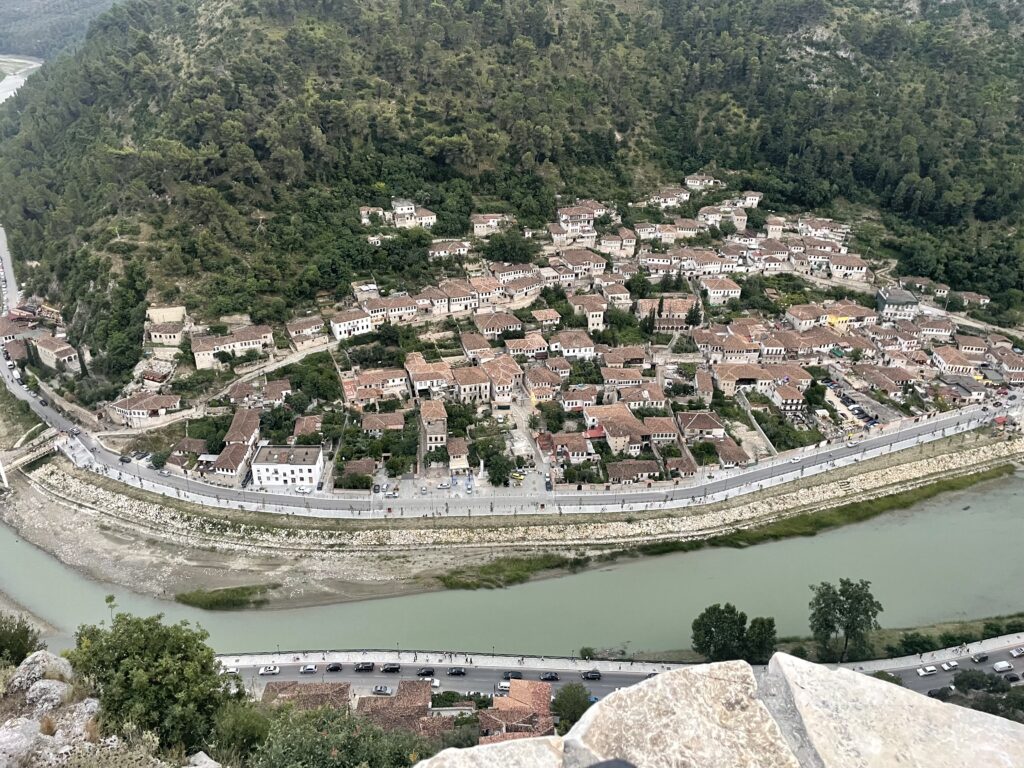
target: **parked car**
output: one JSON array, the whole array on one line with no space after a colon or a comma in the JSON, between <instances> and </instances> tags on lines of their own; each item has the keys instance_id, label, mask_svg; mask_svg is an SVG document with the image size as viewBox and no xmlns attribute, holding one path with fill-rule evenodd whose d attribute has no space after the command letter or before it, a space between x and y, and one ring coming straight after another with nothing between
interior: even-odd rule
<instances>
[{"instance_id":1,"label":"parked car","mask_svg":"<svg viewBox=\"0 0 1024 768\"><path fill-rule=\"evenodd\" d=\"M382 685L378 685L373 687L372 692L375 695L385 696L389 696L393 693L392 689L388 686Z\"/></svg>"},{"instance_id":2,"label":"parked car","mask_svg":"<svg viewBox=\"0 0 1024 768\"><path fill-rule=\"evenodd\" d=\"M559 680L559 675L555 672L545 672L540 675L540 680L548 682L555 682Z\"/></svg>"},{"instance_id":3,"label":"parked car","mask_svg":"<svg viewBox=\"0 0 1024 768\"><path fill-rule=\"evenodd\" d=\"M510 689L510 681L502 681L498 683L498 687L499 695L507 693Z\"/></svg>"},{"instance_id":4,"label":"parked car","mask_svg":"<svg viewBox=\"0 0 1024 768\"><path fill-rule=\"evenodd\" d=\"M359 672L369 672L373 671L374 667L374 662L359 662L354 665L354 671Z\"/></svg>"},{"instance_id":5,"label":"parked car","mask_svg":"<svg viewBox=\"0 0 1024 768\"><path fill-rule=\"evenodd\" d=\"M313 664L307 664L300 667L299 672L301 674L316 674L318 670L317 665Z\"/></svg>"},{"instance_id":6,"label":"parked car","mask_svg":"<svg viewBox=\"0 0 1024 768\"><path fill-rule=\"evenodd\" d=\"M937 674L938 670L935 666L925 666L917 669L917 674L922 677L929 676Z\"/></svg>"},{"instance_id":7,"label":"parked car","mask_svg":"<svg viewBox=\"0 0 1024 768\"><path fill-rule=\"evenodd\" d=\"M397 663L386 663L381 666L380 671L383 673L400 673L401 669L401 665Z\"/></svg>"},{"instance_id":8,"label":"parked car","mask_svg":"<svg viewBox=\"0 0 1024 768\"><path fill-rule=\"evenodd\" d=\"M522 672L515 670L510 671L505 671L503 674L503 679L505 680L520 679L524 678Z\"/></svg>"},{"instance_id":9,"label":"parked car","mask_svg":"<svg viewBox=\"0 0 1024 768\"><path fill-rule=\"evenodd\" d=\"M1004 679L1008 682L1012 684L1012 683L1016 683L1021 681L1021 677L1016 673L1009 673L1004 675Z\"/></svg>"},{"instance_id":10,"label":"parked car","mask_svg":"<svg viewBox=\"0 0 1024 768\"><path fill-rule=\"evenodd\" d=\"M596 669L592 669L581 673L581 678L587 680L602 680L602 675L600 671Z\"/></svg>"},{"instance_id":11,"label":"parked car","mask_svg":"<svg viewBox=\"0 0 1024 768\"><path fill-rule=\"evenodd\" d=\"M435 678L434 677L431 681L431 688L434 689L438 689L441 687L441 683L439 679Z\"/></svg>"},{"instance_id":12,"label":"parked car","mask_svg":"<svg viewBox=\"0 0 1024 768\"><path fill-rule=\"evenodd\" d=\"M466 676L466 671L464 667L452 667L447 670L447 674L450 676Z\"/></svg>"},{"instance_id":13,"label":"parked car","mask_svg":"<svg viewBox=\"0 0 1024 768\"><path fill-rule=\"evenodd\" d=\"M373 487L372 492L375 493L379 493L381 488L379 484L374 484Z\"/></svg>"},{"instance_id":14,"label":"parked car","mask_svg":"<svg viewBox=\"0 0 1024 768\"><path fill-rule=\"evenodd\" d=\"M1010 653L1013 658L1018 658L1024 655L1024 647L1016 647L1011 649Z\"/></svg>"},{"instance_id":15,"label":"parked car","mask_svg":"<svg viewBox=\"0 0 1024 768\"><path fill-rule=\"evenodd\" d=\"M275 665L268 665L264 666L261 666L258 671L258 676L271 676L280 674L280 667Z\"/></svg>"},{"instance_id":16,"label":"parked car","mask_svg":"<svg viewBox=\"0 0 1024 768\"><path fill-rule=\"evenodd\" d=\"M118 460L122 463L127 464L132 462L132 458L129 456L120 456Z\"/></svg>"},{"instance_id":17,"label":"parked car","mask_svg":"<svg viewBox=\"0 0 1024 768\"><path fill-rule=\"evenodd\" d=\"M163 469L159 470L158 474L163 477L169 477L171 473L167 470L166 469Z\"/></svg>"},{"instance_id":18,"label":"parked car","mask_svg":"<svg viewBox=\"0 0 1024 768\"><path fill-rule=\"evenodd\" d=\"M419 677L433 677L435 673L434 667L422 667L417 670L416 675Z\"/></svg>"},{"instance_id":19,"label":"parked car","mask_svg":"<svg viewBox=\"0 0 1024 768\"><path fill-rule=\"evenodd\" d=\"M959 664L955 660L951 660L941 664L942 670L947 671L952 671L958 669Z\"/></svg>"},{"instance_id":20,"label":"parked car","mask_svg":"<svg viewBox=\"0 0 1024 768\"><path fill-rule=\"evenodd\" d=\"M443 481L439 483L438 484L437 488L442 490L451 488L451 483L447 481Z\"/></svg>"},{"instance_id":21,"label":"parked car","mask_svg":"<svg viewBox=\"0 0 1024 768\"><path fill-rule=\"evenodd\" d=\"M997 673L1004 673L1013 671L1013 666L1010 662L1006 661L999 661L993 664L993 670Z\"/></svg>"},{"instance_id":22,"label":"parked car","mask_svg":"<svg viewBox=\"0 0 1024 768\"><path fill-rule=\"evenodd\" d=\"M326 666L326 672L338 672L342 671L343 667L342 663L338 662L332 662Z\"/></svg>"},{"instance_id":23,"label":"parked car","mask_svg":"<svg viewBox=\"0 0 1024 768\"><path fill-rule=\"evenodd\" d=\"M987 653L975 653L971 658L974 663L983 663L989 660L989 656Z\"/></svg>"}]
</instances>

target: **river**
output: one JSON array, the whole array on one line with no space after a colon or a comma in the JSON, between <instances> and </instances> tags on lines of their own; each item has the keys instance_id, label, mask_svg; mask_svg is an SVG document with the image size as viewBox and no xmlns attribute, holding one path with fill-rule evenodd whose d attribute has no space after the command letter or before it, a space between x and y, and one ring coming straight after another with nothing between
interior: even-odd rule
<instances>
[{"instance_id":1,"label":"river","mask_svg":"<svg viewBox=\"0 0 1024 768\"><path fill-rule=\"evenodd\" d=\"M0 54L0 61L16 64L22 66L19 70L0 79L0 103L11 97L24 83L27 77L42 64L42 62L21 57L14 57Z\"/></svg>"},{"instance_id":2,"label":"river","mask_svg":"<svg viewBox=\"0 0 1024 768\"><path fill-rule=\"evenodd\" d=\"M165 613L168 618L198 621L210 632L210 643L220 652L286 649L371 648L444 649L568 655L583 645L663 650L688 646L692 619L709 603L731 601L750 615L775 615L780 635L805 633L809 584L845 577L869 579L885 609L881 621L891 627L920 625L947 619L982 617L1024 610L1024 598L1017 586L1024 582L1023 474L1010 478L943 495L912 508L808 538L765 544L743 550L716 549L620 563L584 573L495 591L449 591L354 603L296 609L207 612L149 598L89 580L18 538L10 528L0 526L0 590L61 630L50 645L64 648L77 624L101 621L108 616L103 597L112 592L120 608L139 614Z\"/></svg>"}]
</instances>

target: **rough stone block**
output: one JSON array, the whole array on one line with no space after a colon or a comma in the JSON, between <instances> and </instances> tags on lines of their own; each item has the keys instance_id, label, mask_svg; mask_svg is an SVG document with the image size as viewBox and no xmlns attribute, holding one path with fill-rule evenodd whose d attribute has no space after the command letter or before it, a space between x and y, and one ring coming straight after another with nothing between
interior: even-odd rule
<instances>
[{"instance_id":1,"label":"rough stone block","mask_svg":"<svg viewBox=\"0 0 1024 768\"><path fill-rule=\"evenodd\" d=\"M778 697L788 697L788 701L778 702L796 712L800 722L794 724L804 735L825 768L889 768L893 766L920 766L930 768L963 768L970 766L989 768L1018 768L1024 765L1024 726L1005 719L928 698L922 695L850 670L833 670L783 654L776 654L769 664L767 680Z\"/></svg>"},{"instance_id":2,"label":"rough stone block","mask_svg":"<svg viewBox=\"0 0 1024 768\"><path fill-rule=\"evenodd\" d=\"M601 760L616 758L627 760L638 768L708 768L715 766L734 768L800 768L779 728L757 696L757 685L751 669L745 662L736 661L697 666L671 671L613 693L589 710L565 737L565 765L569 768L583 768Z\"/></svg>"},{"instance_id":3,"label":"rough stone block","mask_svg":"<svg viewBox=\"0 0 1024 768\"><path fill-rule=\"evenodd\" d=\"M8 682L7 691L11 692L26 691L35 683L42 679L61 680L69 682L73 680L74 674L70 664L66 659L55 655L47 651L37 651L24 659Z\"/></svg>"},{"instance_id":4,"label":"rough stone block","mask_svg":"<svg viewBox=\"0 0 1024 768\"><path fill-rule=\"evenodd\" d=\"M551 736L537 738L519 739L465 749L448 748L429 759L417 764L417 768L507 768L560 768L563 764L562 739Z\"/></svg>"}]
</instances>

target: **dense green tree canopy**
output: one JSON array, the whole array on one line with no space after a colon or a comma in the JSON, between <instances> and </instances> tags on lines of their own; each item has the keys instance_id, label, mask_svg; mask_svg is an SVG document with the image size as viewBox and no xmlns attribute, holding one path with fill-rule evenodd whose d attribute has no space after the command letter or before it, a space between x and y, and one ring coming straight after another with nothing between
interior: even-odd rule
<instances>
[{"instance_id":1,"label":"dense green tree canopy","mask_svg":"<svg viewBox=\"0 0 1024 768\"><path fill-rule=\"evenodd\" d=\"M16 614L0 613L0 666L11 665L15 666L20 664L28 655L44 648L45 644L40 639L39 631L24 617Z\"/></svg>"},{"instance_id":2,"label":"dense green tree canopy","mask_svg":"<svg viewBox=\"0 0 1024 768\"><path fill-rule=\"evenodd\" d=\"M573 682L567 684L558 690L554 697L551 707L553 712L559 717L558 731L564 735L582 716L591 705L590 693L581 683Z\"/></svg>"},{"instance_id":3,"label":"dense green tree canopy","mask_svg":"<svg viewBox=\"0 0 1024 768\"><path fill-rule=\"evenodd\" d=\"M745 613L736 609L731 603L715 604L705 609L692 623L692 645L694 650L702 654L712 661L720 661L743 658L746 645L747 618Z\"/></svg>"},{"instance_id":4,"label":"dense green tree canopy","mask_svg":"<svg viewBox=\"0 0 1024 768\"><path fill-rule=\"evenodd\" d=\"M835 661L842 662L853 656L861 658L869 655L868 632L880 628L876 617L883 609L881 603L873 597L868 580L855 581L841 577L838 587L828 581L811 586L812 594L809 622L812 634L819 646L818 659L825 661Z\"/></svg>"},{"instance_id":5,"label":"dense green tree canopy","mask_svg":"<svg viewBox=\"0 0 1024 768\"><path fill-rule=\"evenodd\" d=\"M180 747L190 750L201 748L212 729L217 712L230 698L212 649L204 643L208 633L184 623L165 625L161 616L142 618L118 612L109 627L84 625L76 632L76 647L68 654L75 671L97 686L104 725L115 732L129 722L136 728L155 733L164 747Z\"/></svg>"},{"instance_id":6,"label":"dense green tree canopy","mask_svg":"<svg viewBox=\"0 0 1024 768\"><path fill-rule=\"evenodd\" d=\"M324 709L309 711L288 710L274 719L267 738L251 760L253 768L395 768L412 765L434 753L435 747L416 735L399 729L384 731L346 710Z\"/></svg>"},{"instance_id":7,"label":"dense green tree canopy","mask_svg":"<svg viewBox=\"0 0 1024 768\"><path fill-rule=\"evenodd\" d=\"M354 277L372 273L384 289L422 286L444 267L427 260L427 233L405 232L375 248L368 243L356 210L360 204L387 206L393 194L412 198L438 213L437 234L464 233L471 210L508 209L528 226L550 221L559 193L625 201L705 166L731 172L734 185L762 189L776 207L824 208L845 199L881 206L890 227L868 255L896 255L905 269L993 295L993 314L1024 304L1024 246L1005 232L1021 220L1024 65L1021 4L975 0L909 6L872 0L644 0L628 6L597 0L570 5L524 0L515 3L337 2L258 0L215 6L211 0L136 0L117 6L96 20L80 50L43 68L0 112L0 216L31 289L63 303L72 339L101 357L96 374L118 380L137 360L143 294L187 304L205 318L244 310L261 320L279 320L320 293L342 295ZM527 256L514 240L497 250Z\"/></svg>"}]
</instances>

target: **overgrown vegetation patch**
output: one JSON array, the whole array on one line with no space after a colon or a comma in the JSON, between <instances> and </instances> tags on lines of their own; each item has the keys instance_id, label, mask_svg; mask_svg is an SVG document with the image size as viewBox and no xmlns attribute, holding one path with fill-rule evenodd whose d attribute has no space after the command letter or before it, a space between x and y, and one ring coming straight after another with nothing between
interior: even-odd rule
<instances>
[{"instance_id":1,"label":"overgrown vegetation patch","mask_svg":"<svg viewBox=\"0 0 1024 768\"><path fill-rule=\"evenodd\" d=\"M562 569L574 572L586 566L591 560L586 557L571 557L555 554L543 554L526 557L503 557L483 565L457 569L439 577L440 582L448 589L489 589L505 587L525 582L538 573L551 570Z\"/></svg>"},{"instance_id":2,"label":"overgrown vegetation patch","mask_svg":"<svg viewBox=\"0 0 1024 768\"><path fill-rule=\"evenodd\" d=\"M210 590L201 589L175 594L175 600L180 603L205 610L238 610L262 606L268 602L267 593L280 587L280 583L271 583L262 585L248 585Z\"/></svg>"}]
</instances>

